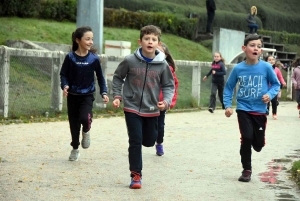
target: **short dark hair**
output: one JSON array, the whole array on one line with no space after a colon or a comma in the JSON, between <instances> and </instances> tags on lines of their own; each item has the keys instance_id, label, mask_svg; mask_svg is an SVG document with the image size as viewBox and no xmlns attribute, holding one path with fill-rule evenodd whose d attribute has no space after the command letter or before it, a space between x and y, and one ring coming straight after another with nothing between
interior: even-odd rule
<instances>
[{"instance_id":1,"label":"short dark hair","mask_svg":"<svg viewBox=\"0 0 300 201\"><path fill-rule=\"evenodd\" d=\"M152 25L148 25L143 27L142 27L140 31L140 40L142 40L143 36L147 34L153 34L157 36L159 41L160 41L161 33L160 27L159 29L157 26Z\"/></svg>"},{"instance_id":2,"label":"short dark hair","mask_svg":"<svg viewBox=\"0 0 300 201\"><path fill-rule=\"evenodd\" d=\"M261 36L259 35L253 34L249 34L246 38L245 36L244 42L244 46L247 46L250 41L257 40L261 40L261 41L263 45L263 40Z\"/></svg>"}]
</instances>

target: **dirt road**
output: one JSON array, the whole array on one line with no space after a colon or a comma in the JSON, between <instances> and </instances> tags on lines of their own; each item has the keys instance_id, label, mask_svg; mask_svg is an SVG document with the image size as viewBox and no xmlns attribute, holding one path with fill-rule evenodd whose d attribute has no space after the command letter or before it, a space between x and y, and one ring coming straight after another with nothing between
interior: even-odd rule
<instances>
[{"instance_id":1,"label":"dirt road","mask_svg":"<svg viewBox=\"0 0 300 201\"><path fill-rule=\"evenodd\" d=\"M80 149L81 156L77 162L67 161L71 150L69 128L68 122L21 124L8 125L0 126L1 161L0 166L0 200L10 201L19 200L125 200L145 200L149 201L162 200L206 200L256 200L276 200L285 195L292 200L300 200L300 195L287 178L285 171L292 164L281 159L298 159L300 146L299 140L300 122L295 102L281 102L278 109L278 121L268 117L266 136L266 144L261 153L253 152L253 173L251 182L243 183L236 181L242 171L239 152L240 140L236 114L230 118L226 118L223 110L217 110L213 115L206 111L183 113L169 113L166 117L165 155L161 157L155 155L155 148L143 148L143 184L142 189L136 190L129 189L128 141L124 117L117 117L94 119L91 132L91 147L86 150ZM272 179L269 172L274 173ZM265 178L267 182L262 182Z\"/></svg>"}]
</instances>

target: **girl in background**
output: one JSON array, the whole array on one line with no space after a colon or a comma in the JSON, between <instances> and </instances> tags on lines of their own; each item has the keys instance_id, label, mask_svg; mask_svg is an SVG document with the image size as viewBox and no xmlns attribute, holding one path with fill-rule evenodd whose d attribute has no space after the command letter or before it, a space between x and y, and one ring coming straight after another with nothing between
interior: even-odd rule
<instances>
[{"instance_id":1,"label":"girl in background","mask_svg":"<svg viewBox=\"0 0 300 201\"><path fill-rule=\"evenodd\" d=\"M281 84L281 86L286 86L286 82L285 82L281 72L279 68L276 67L276 65L280 65L281 64L280 62L275 65L275 59L272 55L268 55L264 60L271 64L279 81ZM277 98L278 94L271 100L272 106L272 116L274 120L276 120L278 119L277 114L277 108L278 104L277 103ZM267 114L269 114L269 112L270 102L268 102L267 110Z\"/></svg>"},{"instance_id":2,"label":"girl in background","mask_svg":"<svg viewBox=\"0 0 300 201\"><path fill-rule=\"evenodd\" d=\"M179 83L175 73L176 69L176 66L172 56L166 44L165 43L161 43L160 47L159 45L158 48L159 50L165 54L165 59L169 65L171 71L174 79L175 88L174 95L172 99L172 104L171 102L170 109L171 109L175 106L178 94L178 89ZM164 136L165 118L166 110L162 111L160 111L160 115L158 118L158 136L156 142L156 153L158 156L162 156L164 153L163 144L162 146ZM163 100L163 95L161 90L160 93L160 101Z\"/></svg>"},{"instance_id":3,"label":"girl in background","mask_svg":"<svg viewBox=\"0 0 300 201\"><path fill-rule=\"evenodd\" d=\"M211 69L205 77L204 75L203 81L206 81L208 77L212 74L212 82L210 99L209 108L209 112L213 113L215 109L216 105L216 94L218 90L218 95L221 103L222 105L222 109L226 109L224 108L223 99L223 93L225 81L224 79L224 75L226 75L225 61L222 57L221 53L219 52L215 52L214 55L214 59L212 63L212 67Z\"/></svg>"},{"instance_id":4,"label":"girl in background","mask_svg":"<svg viewBox=\"0 0 300 201\"><path fill-rule=\"evenodd\" d=\"M291 75L293 85L296 91L296 98L297 104L297 108L299 112L299 119L300 117L300 58L297 58L294 62L293 60L292 66L295 67L294 72L293 70L292 77Z\"/></svg>"},{"instance_id":5,"label":"girl in background","mask_svg":"<svg viewBox=\"0 0 300 201\"><path fill-rule=\"evenodd\" d=\"M109 99L107 95L107 89L105 80L103 75L99 57L96 53L96 50L92 47L93 43L93 33L91 27L79 27L72 34L72 51L67 54L64 61L60 72L61 88L63 90L63 94L67 99L68 116L71 134L72 138L71 145L73 148L69 157L69 161L77 161L79 156L79 152L78 148L80 144L79 139L81 126L82 124L82 140L81 142L82 148L87 149L90 145L90 132L93 114L92 111L94 98L95 86L94 73L96 74L100 90L100 94L102 95L104 103L108 103Z\"/></svg>"}]
</instances>

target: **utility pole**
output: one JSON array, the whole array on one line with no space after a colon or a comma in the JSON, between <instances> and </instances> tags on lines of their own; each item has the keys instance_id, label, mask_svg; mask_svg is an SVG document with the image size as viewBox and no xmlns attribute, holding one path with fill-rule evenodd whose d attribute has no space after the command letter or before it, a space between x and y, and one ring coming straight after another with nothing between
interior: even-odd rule
<instances>
[{"instance_id":1,"label":"utility pole","mask_svg":"<svg viewBox=\"0 0 300 201\"><path fill-rule=\"evenodd\" d=\"M92 28L94 36L94 46L97 50L98 55L103 53L103 19L104 13L103 15L104 9L104 0L77 0L77 7L76 26L77 28L83 26L89 26Z\"/></svg>"}]
</instances>

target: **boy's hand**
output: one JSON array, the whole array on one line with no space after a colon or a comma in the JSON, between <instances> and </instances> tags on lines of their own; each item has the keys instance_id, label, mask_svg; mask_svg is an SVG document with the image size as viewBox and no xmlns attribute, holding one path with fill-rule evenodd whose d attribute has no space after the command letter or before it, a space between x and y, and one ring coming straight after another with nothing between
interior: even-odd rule
<instances>
[{"instance_id":1,"label":"boy's hand","mask_svg":"<svg viewBox=\"0 0 300 201\"><path fill-rule=\"evenodd\" d=\"M115 108L119 108L120 104L120 100L119 99L115 99L112 103L113 107Z\"/></svg>"},{"instance_id":2,"label":"boy's hand","mask_svg":"<svg viewBox=\"0 0 300 201\"><path fill-rule=\"evenodd\" d=\"M109 97L107 95L103 95L103 100L104 104L107 104L109 101Z\"/></svg>"},{"instance_id":3,"label":"boy's hand","mask_svg":"<svg viewBox=\"0 0 300 201\"><path fill-rule=\"evenodd\" d=\"M233 113L233 112L232 108L226 108L225 112L225 116L228 117L230 117Z\"/></svg>"},{"instance_id":4,"label":"boy's hand","mask_svg":"<svg viewBox=\"0 0 300 201\"><path fill-rule=\"evenodd\" d=\"M265 94L264 96L263 94L262 100L264 103L268 103L270 100L270 99L269 95Z\"/></svg>"},{"instance_id":5,"label":"boy's hand","mask_svg":"<svg viewBox=\"0 0 300 201\"><path fill-rule=\"evenodd\" d=\"M63 96L67 97L68 93L69 86L65 86L63 90Z\"/></svg>"},{"instance_id":6,"label":"boy's hand","mask_svg":"<svg viewBox=\"0 0 300 201\"><path fill-rule=\"evenodd\" d=\"M165 103L164 105L163 101L159 101L161 102L158 102L157 106L160 111L166 110L165 109Z\"/></svg>"}]
</instances>

